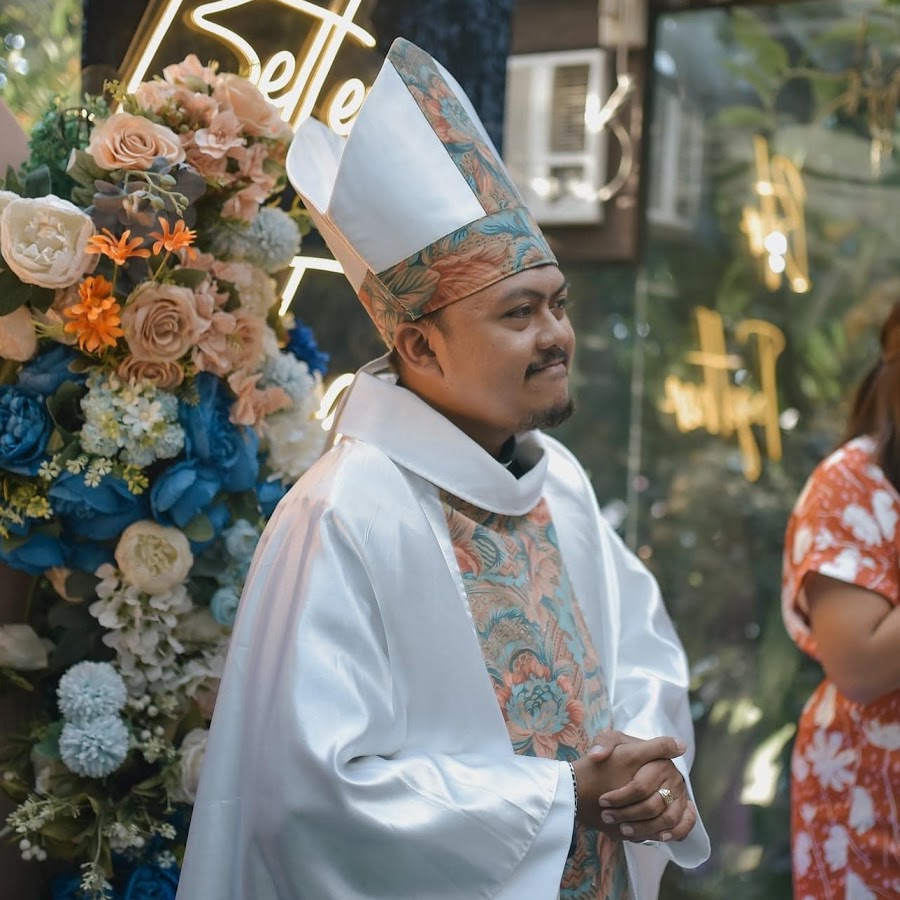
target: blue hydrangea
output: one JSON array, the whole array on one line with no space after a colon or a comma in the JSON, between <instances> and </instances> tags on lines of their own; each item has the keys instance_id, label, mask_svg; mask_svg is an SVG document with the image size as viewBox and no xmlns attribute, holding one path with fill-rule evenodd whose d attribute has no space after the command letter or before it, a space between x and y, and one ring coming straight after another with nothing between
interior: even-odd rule
<instances>
[{"instance_id":1,"label":"blue hydrangea","mask_svg":"<svg viewBox=\"0 0 900 900\"><path fill-rule=\"evenodd\" d=\"M330 355L319 350L314 334L311 328L298 320L294 328L290 330L288 342L285 349L298 359L306 362L310 372L317 372L324 377L327 373Z\"/></svg>"},{"instance_id":2,"label":"blue hydrangea","mask_svg":"<svg viewBox=\"0 0 900 900\"><path fill-rule=\"evenodd\" d=\"M103 715L80 723L68 722L64 725L59 741L60 758L69 770L82 777L99 778L107 776L119 768L127 756L129 745L129 731L122 719L114 715Z\"/></svg>"},{"instance_id":3,"label":"blue hydrangea","mask_svg":"<svg viewBox=\"0 0 900 900\"><path fill-rule=\"evenodd\" d=\"M226 549L228 553L236 562L243 563L250 560L256 548L260 536L259 531L244 519L239 519L229 528L223 534Z\"/></svg>"},{"instance_id":4,"label":"blue hydrangea","mask_svg":"<svg viewBox=\"0 0 900 900\"><path fill-rule=\"evenodd\" d=\"M228 585L219 588L213 595L210 601L210 610L216 621L225 626L229 627L233 625L236 615L240 598L239 594L235 587Z\"/></svg>"},{"instance_id":5,"label":"blue hydrangea","mask_svg":"<svg viewBox=\"0 0 900 900\"><path fill-rule=\"evenodd\" d=\"M281 353L267 359L263 373L263 383L267 386L273 385L282 388L292 400L293 409L298 409L304 406L309 393L316 389L317 383L306 362L288 353Z\"/></svg>"},{"instance_id":6,"label":"blue hydrangea","mask_svg":"<svg viewBox=\"0 0 900 900\"><path fill-rule=\"evenodd\" d=\"M157 459L168 459L177 456L184 446L184 432L178 420L178 401L175 395L147 383L131 384L114 377L107 377L99 373L92 373L87 382L89 390L80 402L86 420L81 432L81 445L89 453L110 458L119 457L124 463L145 469Z\"/></svg>"},{"instance_id":7,"label":"blue hydrangea","mask_svg":"<svg viewBox=\"0 0 900 900\"><path fill-rule=\"evenodd\" d=\"M115 715L124 707L127 697L126 685L121 676L110 663L85 661L72 666L61 678L57 690L59 709L67 721L81 723L98 717Z\"/></svg>"},{"instance_id":8,"label":"blue hydrangea","mask_svg":"<svg viewBox=\"0 0 900 900\"><path fill-rule=\"evenodd\" d=\"M298 226L288 214L276 207L263 207L251 224L245 227L234 227L220 230L213 248L218 255L249 262L270 273L275 273L287 267L300 250L301 236Z\"/></svg>"}]
</instances>

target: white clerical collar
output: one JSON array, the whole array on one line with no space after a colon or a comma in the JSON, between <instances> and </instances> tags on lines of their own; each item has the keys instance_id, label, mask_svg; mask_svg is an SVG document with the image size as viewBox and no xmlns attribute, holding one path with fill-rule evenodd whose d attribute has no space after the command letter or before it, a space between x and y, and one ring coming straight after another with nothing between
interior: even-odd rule
<instances>
[{"instance_id":1,"label":"white clerical collar","mask_svg":"<svg viewBox=\"0 0 900 900\"><path fill-rule=\"evenodd\" d=\"M398 464L461 499L489 511L510 515L522 515L532 510L541 498L548 465L548 455L540 432L534 431L517 436L516 456L529 470L518 479L507 468L447 419L412 392L397 385L397 375L390 367L385 356L361 368L345 400L333 429L341 434L364 441L380 449Z\"/></svg>"}]
</instances>

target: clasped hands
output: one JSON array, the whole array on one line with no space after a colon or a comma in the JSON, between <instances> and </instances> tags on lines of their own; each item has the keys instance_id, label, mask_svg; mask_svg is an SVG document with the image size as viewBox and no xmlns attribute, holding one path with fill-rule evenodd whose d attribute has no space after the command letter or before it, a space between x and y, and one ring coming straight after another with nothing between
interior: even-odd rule
<instances>
[{"instance_id":1,"label":"clasped hands","mask_svg":"<svg viewBox=\"0 0 900 900\"><path fill-rule=\"evenodd\" d=\"M696 812L687 792L683 777L671 760L683 754L686 749L684 743L671 737L661 737L648 740L637 739L617 731L610 730L602 733L588 754L573 763L578 793L578 821L588 826L598 828L611 837L637 842L650 840L663 841L680 841L687 837L696 822Z\"/></svg>"}]
</instances>

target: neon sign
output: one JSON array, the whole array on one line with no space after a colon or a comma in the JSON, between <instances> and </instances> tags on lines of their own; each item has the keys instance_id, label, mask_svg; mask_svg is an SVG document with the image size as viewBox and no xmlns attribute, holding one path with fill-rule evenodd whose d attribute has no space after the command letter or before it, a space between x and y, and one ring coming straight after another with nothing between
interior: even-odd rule
<instances>
[{"instance_id":1,"label":"neon sign","mask_svg":"<svg viewBox=\"0 0 900 900\"><path fill-rule=\"evenodd\" d=\"M121 79L130 93L151 73L151 67L158 69L165 65L163 44L178 34L180 26L185 26L227 48L234 55L245 74L281 113L281 118L295 128L311 114L321 98L340 49L348 38L365 48L374 48L376 38L353 21L363 0L334 0L325 6L303 0L267 0L287 8L296 14L298 41L296 51L278 45L264 49L223 20L230 21L228 14L243 8L244 13L264 5L263 0L215 0L198 3L187 0L163 0L147 15L128 54ZM323 118L332 130L341 135L348 134L365 98L367 87L360 78L350 78L335 84L324 98ZM341 273L342 269L337 260L298 256L291 263L291 272L281 294L280 314L286 313L305 273L310 269ZM276 39L286 43L285 35L279 34Z\"/></svg>"},{"instance_id":2,"label":"neon sign","mask_svg":"<svg viewBox=\"0 0 900 900\"><path fill-rule=\"evenodd\" d=\"M780 460L782 455L776 375L776 363L786 344L783 332L771 323L756 319L743 320L735 330L735 338L745 346L755 342L760 389L735 383L731 373L744 368L742 356L728 353L722 316L716 311L701 307L695 310L698 328L700 349L686 354L686 361L701 368L702 382L689 382L672 375L666 377L661 411L674 415L676 428L683 433L701 429L727 439L736 434L741 454L744 476L754 482L760 477L762 467L760 447L752 426L762 426L766 453L771 460Z\"/></svg>"},{"instance_id":3,"label":"neon sign","mask_svg":"<svg viewBox=\"0 0 900 900\"><path fill-rule=\"evenodd\" d=\"M810 288L804 208L806 195L800 171L790 159L781 155L771 156L768 143L763 136L754 135L754 150L757 178L754 188L759 200L758 208L747 205L743 210L741 228L747 235L750 252L754 256L765 260L763 267L765 284L771 291L778 288L784 276L795 293L806 293Z\"/></svg>"},{"instance_id":4,"label":"neon sign","mask_svg":"<svg viewBox=\"0 0 900 900\"><path fill-rule=\"evenodd\" d=\"M142 25L138 38L129 51L122 79L128 91L133 91L150 71L164 41L182 23L229 49L239 61L243 72L280 111L283 119L295 128L311 114L319 99L343 43L349 37L365 48L375 47L375 37L353 21L363 0L334 0L328 8L303 0L269 0L295 12L298 18L312 19L313 28L302 27L298 30L305 40L300 50L278 48L267 57L240 32L222 23L221 16L229 11L263 5L261 0L215 0L188 8L188 0L165 0L154 16L150 14L151 26ZM330 127L341 134L347 134L364 100L366 87L360 79L352 78L338 84L326 98L324 116Z\"/></svg>"}]
</instances>

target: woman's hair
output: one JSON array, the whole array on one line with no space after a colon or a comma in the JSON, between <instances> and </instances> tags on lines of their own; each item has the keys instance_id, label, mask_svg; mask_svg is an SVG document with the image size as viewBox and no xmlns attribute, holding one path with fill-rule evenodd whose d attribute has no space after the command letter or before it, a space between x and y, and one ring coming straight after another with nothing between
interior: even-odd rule
<instances>
[{"instance_id":1,"label":"woman's hair","mask_svg":"<svg viewBox=\"0 0 900 900\"><path fill-rule=\"evenodd\" d=\"M896 489L900 492L900 300L892 308L882 328L880 341L881 356L859 385L856 391L844 436L845 442L861 435L871 435L876 441L875 460Z\"/></svg>"}]
</instances>

